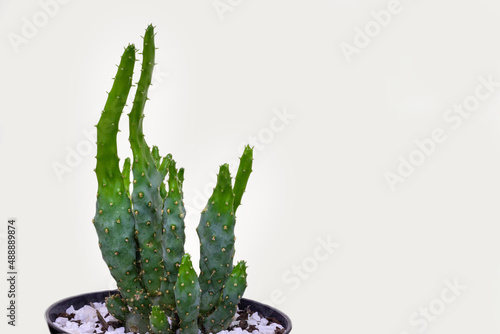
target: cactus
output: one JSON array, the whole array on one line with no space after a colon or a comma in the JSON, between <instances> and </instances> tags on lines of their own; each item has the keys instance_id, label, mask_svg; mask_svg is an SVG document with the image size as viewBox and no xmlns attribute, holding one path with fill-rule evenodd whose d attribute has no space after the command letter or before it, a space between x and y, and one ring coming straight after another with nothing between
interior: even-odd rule
<instances>
[{"instance_id":1,"label":"cactus","mask_svg":"<svg viewBox=\"0 0 500 334\"><path fill-rule=\"evenodd\" d=\"M128 314L130 313L126 303L121 297L121 296L117 294L118 295L113 295L107 298L106 301L106 306L109 312L114 315L115 318L123 322L126 322Z\"/></svg>"},{"instance_id":2,"label":"cactus","mask_svg":"<svg viewBox=\"0 0 500 334\"><path fill-rule=\"evenodd\" d=\"M151 311L150 322L151 331L155 334L160 334L167 333L171 332L171 329L170 324L167 317L165 313L160 307L161 306L153 306Z\"/></svg>"},{"instance_id":3,"label":"cactus","mask_svg":"<svg viewBox=\"0 0 500 334\"><path fill-rule=\"evenodd\" d=\"M243 153L242 157L240 159L240 163L235 180L234 188L233 193L234 191L234 212L236 213L237 208L240 206L242 197L245 190L250 175L252 171L253 154L253 150L248 146L246 146Z\"/></svg>"},{"instance_id":4,"label":"cactus","mask_svg":"<svg viewBox=\"0 0 500 334\"><path fill-rule=\"evenodd\" d=\"M246 263L240 262L233 268L235 236L234 238L235 216L252 170L253 150L249 145L245 147L234 183L227 164L221 165L213 193L201 215L197 231L200 242L200 272L198 276L194 269L189 254L185 253L185 212L183 191L184 169L176 167L176 162L170 154L162 157L157 146L150 147L144 138L143 127L144 112L155 61L154 27L150 25L145 31L141 71L129 119L129 138L133 159L126 158L121 169L117 152L118 125L131 89L137 50L133 44L125 48L112 87L97 125L97 138L96 173L98 184L96 211L93 221L98 237L103 258L117 284L119 293L108 297L106 303L109 312L125 325L127 331L159 334L180 332L185 334L214 333L228 328L235 314L236 307L246 287Z\"/></svg>"},{"instance_id":5,"label":"cactus","mask_svg":"<svg viewBox=\"0 0 500 334\"><path fill-rule=\"evenodd\" d=\"M197 232L200 240L200 274L199 278L202 291L200 310L201 315L205 315L212 310L220 299L224 282L231 273L234 254L234 236L235 218L233 208L234 198L229 171L229 166L226 164L220 167L216 185L206 207L202 212L200 222L197 228Z\"/></svg>"},{"instance_id":6,"label":"cactus","mask_svg":"<svg viewBox=\"0 0 500 334\"><path fill-rule=\"evenodd\" d=\"M176 306L177 314L179 318L179 326L183 333L190 334L198 334L198 320L200 300L201 290L197 275L193 268L189 254L185 254L182 259L182 262L179 268L178 279L174 288L175 292Z\"/></svg>"},{"instance_id":7,"label":"cactus","mask_svg":"<svg viewBox=\"0 0 500 334\"><path fill-rule=\"evenodd\" d=\"M129 115L129 139L133 154L133 160L132 169L134 177L133 181L134 185L132 195L133 211L135 219L136 232L140 253L140 263L142 270L142 281L148 294L154 297L159 293L164 274L164 269L161 265L162 260L161 243L161 217L162 201L160 193L161 186L160 173L153 154L159 156L159 152L151 152L145 140L142 125L144 117L144 109L147 98L148 89L151 84L154 62L155 49L154 40L154 27L149 26L144 36L144 44L142 68L132 109Z\"/></svg>"},{"instance_id":8,"label":"cactus","mask_svg":"<svg viewBox=\"0 0 500 334\"><path fill-rule=\"evenodd\" d=\"M247 286L246 275L246 265L244 261L240 261L234 268L229 279L227 280L223 289L222 297L214 312L203 320L203 329L207 332L216 333L225 329L229 326L233 317L236 313L236 309L240 299L244 292Z\"/></svg>"}]
</instances>

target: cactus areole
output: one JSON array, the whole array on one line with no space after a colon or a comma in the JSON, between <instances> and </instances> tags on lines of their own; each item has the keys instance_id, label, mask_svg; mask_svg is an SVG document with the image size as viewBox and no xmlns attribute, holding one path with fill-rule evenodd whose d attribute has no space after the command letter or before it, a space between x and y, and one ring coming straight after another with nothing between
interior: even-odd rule
<instances>
[{"instance_id":1,"label":"cactus areole","mask_svg":"<svg viewBox=\"0 0 500 334\"><path fill-rule=\"evenodd\" d=\"M144 111L155 63L154 27L150 25L145 31L140 75L129 119L130 141L132 157L125 159L121 170L117 153L118 125L131 89L137 50L133 44L125 48L111 89L97 126L97 162L95 171L98 183L96 211L93 221L98 237L103 258L116 282L120 293L107 298L106 303L109 312L126 326L127 331L143 333L175 333L178 329L185 334L197 334L199 329L204 333L214 333L228 328L247 285L246 263L242 261L233 266L235 249L234 242L235 215L252 170L253 150L249 145L245 147L236 176L233 181L227 164L221 165L214 190L202 214L197 230L200 241L200 271L198 275L194 269L189 254L184 252L185 234L183 192L184 170L178 167L170 154L161 158L157 146L150 147L146 141L143 132Z\"/></svg>"}]
</instances>

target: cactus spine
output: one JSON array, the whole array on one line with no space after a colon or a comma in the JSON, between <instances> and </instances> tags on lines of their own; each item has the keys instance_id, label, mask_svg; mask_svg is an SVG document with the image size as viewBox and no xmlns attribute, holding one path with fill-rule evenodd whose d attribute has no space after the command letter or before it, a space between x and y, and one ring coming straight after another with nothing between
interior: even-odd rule
<instances>
[{"instance_id":1,"label":"cactus spine","mask_svg":"<svg viewBox=\"0 0 500 334\"><path fill-rule=\"evenodd\" d=\"M252 148L246 147L241 158L234 184L227 163L221 166L213 193L202 213L197 232L200 239L200 275L196 274L189 255L184 252L185 234L185 211L183 193L184 169L178 167L170 154L162 158L157 146L149 147L144 137L143 128L144 111L155 62L154 26L148 26L145 32L141 73L129 117L130 143L133 157L125 159L121 171L117 151L118 125L132 85L136 51L134 45L129 45L123 53L114 82L97 126L97 164L95 169L98 185L96 212L93 222L99 238L99 244L103 258L118 286L119 294L107 297L106 304L110 313L126 325L126 331L174 334L177 329L186 334L196 334L199 328L204 334L228 328L235 313L235 309L246 287L246 264L240 261L233 269L235 214L245 190L252 167Z\"/></svg>"}]
</instances>

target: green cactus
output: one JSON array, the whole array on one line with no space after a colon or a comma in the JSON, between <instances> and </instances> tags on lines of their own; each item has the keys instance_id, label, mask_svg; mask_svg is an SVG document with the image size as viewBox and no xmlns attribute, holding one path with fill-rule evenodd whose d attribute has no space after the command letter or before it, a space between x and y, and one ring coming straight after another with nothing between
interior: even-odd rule
<instances>
[{"instance_id":1,"label":"green cactus","mask_svg":"<svg viewBox=\"0 0 500 334\"><path fill-rule=\"evenodd\" d=\"M108 310L116 319L122 321L122 322L126 322L128 314L130 313L126 302L122 298L120 295L116 294L106 298L106 299L105 303Z\"/></svg>"},{"instance_id":2,"label":"green cactus","mask_svg":"<svg viewBox=\"0 0 500 334\"><path fill-rule=\"evenodd\" d=\"M200 286L196 272L194 270L189 254L185 254L182 258L181 264L179 268L178 278L175 287L176 310L179 318L179 326L182 332L186 334L198 334L198 320L200 300Z\"/></svg>"},{"instance_id":3,"label":"green cactus","mask_svg":"<svg viewBox=\"0 0 500 334\"><path fill-rule=\"evenodd\" d=\"M164 202L163 213L163 258L165 262L166 279L174 283L177 281L177 274L184 252L185 235L184 230L185 226L184 219L186 213L183 202L183 195L174 159L172 160L168 168L169 176L168 182L169 190Z\"/></svg>"},{"instance_id":4,"label":"green cactus","mask_svg":"<svg viewBox=\"0 0 500 334\"><path fill-rule=\"evenodd\" d=\"M129 115L129 139L133 154L133 162L132 166L133 176L133 191L132 195L133 211L136 223L136 233L140 251L140 263L142 270L142 281L148 294L154 297L159 293L161 284L165 272L162 266L161 237L161 218L162 200L160 192L162 180L155 159L144 138L143 129L144 109L147 98L148 89L151 84L155 56L154 31L153 27L149 26L144 36L144 44L142 68L132 109Z\"/></svg>"},{"instance_id":5,"label":"green cactus","mask_svg":"<svg viewBox=\"0 0 500 334\"><path fill-rule=\"evenodd\" d=\"M184 168L176 168L176 163L170 154L162 158L157 146L149 147L144 137L143 128L144 111L155 62L154 26L148 26L144 36L144 46L141 72L129 118L129 138L133 159L126 158L120 171L117 149L118 125L131 88L136 52L134 45L129 45L123 53L114 82L97 126L97 164L95 169L98 185L96 212L93 220L103 258L117 283L119 294L108 297L106 302L109 312L117 319L125 324L127 331L158 334L168 333L173 334L179 329L181 333L196 334L200 330L205 334L226 329L230 324L240 299L246 287L246 264L240 261L233 269L235 214L244 192L252 169L253 149L248 146L244 150L233 186L228 164L221 165L213 193L202 213L197 232L200 239L200 272L199 277L193 267L190 256L184 252L185 236L185 211L183 194Z\"/></svg>"},{"instance_id":6,"label":"green cactus","mask_svg":"<svg viewBox=\"0 0 500 334\"><path fill-rule=\"evenodd\" d=\"M119 168L119 159L117 153L116 137L118 130L118 123L132 84L132 78L135 59L135 45L129 45L123 53L114 82L97 127L97 164L95 170L98 182L96 212L93 222L99 238L99 244L103 257L113 277L117 282L118 288L122 296L132 308L131 314L147 315L149 307L149 302L141 281L136 261L135 232L135 220L131 210L131 204L122 174ZM131 321L131 327L143 328L142 322L135 323Z\"/></svg>"},{"instance_id":7,"label":"green cactus","mask_svg":"<svg viewBox=\"0 0 500 334\"><path fill-rule=\"evenodd\" d=\"M177 279L178 270L184 251L185 236L184 229L185 228L184 219L186 213L183 202L183 196L177 170L175 165L175 161L171 160L168 169L169 178L168 181L168 193L165 198L163 210L163 230L162 243L164 267L166 275L162 284L162 295L160 298L160 302L163 307L170 311L175 310L175 298L173 290Z\"/></svg>"},{"instance_id":8,"label":"green cactus","mask_svg":"<svg viewBox=\"0 0 500 334\"><path fill-rule=\"evenodd\" d=\"M237 208L240 206L242 197L245 191L248 180L250 175L252 171L253 157L253 150L250 146L246 146L243 153L242 157L240 158L240 162L236 177L235 178L234 191L233 189L234 195L234 212L236 213Z\"/></svg>"},{"instance_id":9,"label":"green cactus","mask_svg":"<svg viewBox=\"0 0 500 334\"><path fill-rule=\"evenodd\" d=\"M153 333L156 334L172 333L168 320L167 316L163 310L158 306L153 306L151 311L150 322L150 326Z\"/></svg>"},{"instance_id":10,"label":"green cactus","mask_svg":"<svg viewBox=\"0 0 500 334\"><path fill-rule=\"evenodd\" d=\"M197 228L197 232L200 240L200 274L199 278L202 291L200 310L201 315L206 315L214 309L220 298L225 280L231 273L234 254L234 238L235 217L233 207L234 197L229 170L229 165L225 164L220 167L216 185L206 207L202 212L200 222Z\"/></svg>"},{"instance_id":11,"label":"green cactus","mask_svg":"<svg viewBox=\"0 0 500 334\"><path fill-rule=\"evenodd\" d=\"M234 268L224 287L222 297L214 312L203 321L203 328L206 333L216 333L228 328L231 323L233 317L236 313L237 306L247 286L246 273L246 265L244 261L240 261Z\"/></svg>"}]
</instances>

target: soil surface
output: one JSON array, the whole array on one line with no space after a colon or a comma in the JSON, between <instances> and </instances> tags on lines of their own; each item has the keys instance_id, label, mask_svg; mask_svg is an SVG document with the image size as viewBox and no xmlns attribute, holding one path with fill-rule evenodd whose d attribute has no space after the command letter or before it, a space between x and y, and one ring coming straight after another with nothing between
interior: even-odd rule
<instances>
[{"instance_id":1,"label":"soil surface","mask_svg":"<svg viewBox=\"0 0 500 334\"><path fill-rule=\"evenodd\" d=\"M92 303L76 310L72 306L64 312L59 314L54 324L66 331L73 334L125 334L125 329L122 323L109 314L104 303ZM286 331L280 323L275 319L271 317L264 317L256 312L252 312L248 306L246 309L238 310L228 330L221 331L219 334L282 334ZM135 333L126 333L129 334L137 334Z\"/></svg>"}]
</instances>

